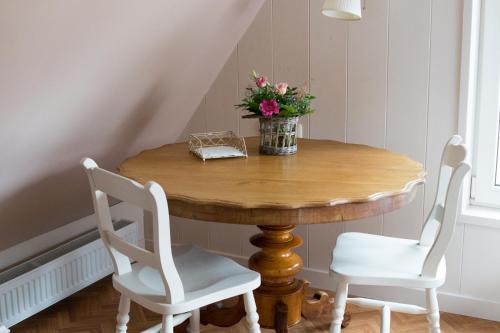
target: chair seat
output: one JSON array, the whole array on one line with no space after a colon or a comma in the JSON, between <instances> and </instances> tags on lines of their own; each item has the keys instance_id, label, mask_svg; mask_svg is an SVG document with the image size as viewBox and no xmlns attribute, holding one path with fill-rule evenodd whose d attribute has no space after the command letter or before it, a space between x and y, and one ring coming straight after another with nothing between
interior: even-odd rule
<instances>
[{"instance_id":1,"label":"chair seat","mask_svg":"<svg viewBox=\"0 0 500 333\"><path fill-rule=\"evenodd\" d=\"M153 268L139 264L133 264L131 272L125 274L113 276L113 283L115 288L129 297L134 301L153 311L164 314L177 314L190 311L197 308L254 290L260 285L260 274L248 269L227 258L210 253L196 246L190 245L183 245L172 248L173 258L184 288L185 296L184 301L173 304L165 303L165 292L163 283L160 273Z\"/></svg>"},{"instance_id":2,"label":"chair seat","mask_svg":"<svg viewBox=\"0 0 500 333\"><path fill-rule=\"evenodd\" d=\"M421 246L417 240L413 240L397 238L361 233L342 233L338 238L336 246L333 252L333 258L330 269L341 278L344 282L363 285L380 285L425 288L434 288L443 284L445 280L446 268L444 256L439 265L437 277L425 277L421 276L422 267L430 247Z\"/></svg>"}]
</instances>

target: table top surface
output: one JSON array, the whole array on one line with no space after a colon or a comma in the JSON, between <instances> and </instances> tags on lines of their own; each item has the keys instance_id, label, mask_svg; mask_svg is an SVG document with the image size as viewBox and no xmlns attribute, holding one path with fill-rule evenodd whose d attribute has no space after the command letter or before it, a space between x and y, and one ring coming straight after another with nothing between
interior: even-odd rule
<instances>
[{"instance_id":1,"label":"table top surface","mask_svg":"<svg viewBox=\"0 0 500 333\"><path fill-rule=\"evenodd\" d=\"M258 138L246 138L248 158L233 158L202 161L188 151L187 143L168 144L158 148L146 150L122 163L119 168L120 173L143 184L151 180L158 182L166 190L171 214L184 217L233 223L254 224L264 224L262 219L251 217L257 213L265 211L267 218L283 213L291 218L289 210L311 210L324 208L341 207L343 211L331 210L325 214L342 214L342 216L324 217L317 221L305 218L291 219L292 224L326 222L330 220L345 220L370 216L399 208L412 198L402 200L413 192L416 185L424 182L425 173L421 164L401 155L385 150L364 145L350 144L327 140L299 139L297 154L288 156L271 156L258 154ZM348 215L359 208L365 210L360 217L355 214ZM224 210L229 210L230 216L222 217ZM361 203L370 204L370 212L366 211L367 206ZM383 205L382 210L372 209ZM277 224L285 224L284 220Z\"/></svg>"}]
</instances>

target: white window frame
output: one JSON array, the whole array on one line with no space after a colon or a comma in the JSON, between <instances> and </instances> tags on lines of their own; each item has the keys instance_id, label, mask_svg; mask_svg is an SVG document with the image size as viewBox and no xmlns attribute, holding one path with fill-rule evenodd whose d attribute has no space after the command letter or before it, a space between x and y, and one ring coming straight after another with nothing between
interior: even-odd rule
<instances>
[{"instance_id":1,"label":"white window frame","mask_svg":"<svg viewBox=\"0 0 500 333\"><path fill-rule=\"evenodd\" d=\"M500 12L500 0L482 0L480 11L481 18L480 22L479 45L477 68L478 75L477 80L476 136L471 193L471 202L475 205L500 208L500 186L496 185L496 170L498 158L498 134L500 98L500 43L488 43L487 40L498 40L498 35L494 31L500 31L500 21L495 14Z\"/></svg>"},{"instance_id":2,"label":"white window frame","mask_svg":"<svg viewBox=\"0 0 500 333\"><path fill-rule=\"evenodd\" d=\"M477 142L475 134L477 101L476 95L477 89L477 79L479 52L479 41L481 25L481 6L482 0L463 0L462 50L461 59L460 88L458 127L459 134L464 138L466 146L474 153L471 154L473 169L471 176L466 179L464 186L462 201L462 210L457 221L461 224L468 224L500 229L500 209L485 205L479 205L477 199L471 201L471 197L477 193L477 178L473 177L477 174Z\"/></svg>"}]
</instances>

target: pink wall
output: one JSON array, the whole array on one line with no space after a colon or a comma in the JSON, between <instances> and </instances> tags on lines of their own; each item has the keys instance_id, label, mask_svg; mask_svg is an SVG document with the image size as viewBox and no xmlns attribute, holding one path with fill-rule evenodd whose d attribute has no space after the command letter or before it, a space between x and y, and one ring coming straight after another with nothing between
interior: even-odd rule
<instances>
[{"instance_id":1,"label":"pink wall","mask_svg":"<svg viewBox=\"0 0 500 333\"><path fill-rule=\"evenodd\" d=\"M142 149L177 140L224 63L264 1L230 0L207 1L203 0L147 1L78 1L46 0L42 1L9 1L0 3L0 189L0 250L55 228L91 213L91 203L85 178L77 163L84 156L90 156L105 168L114 169L120 161Z\"/></svg>"}]
</instances>

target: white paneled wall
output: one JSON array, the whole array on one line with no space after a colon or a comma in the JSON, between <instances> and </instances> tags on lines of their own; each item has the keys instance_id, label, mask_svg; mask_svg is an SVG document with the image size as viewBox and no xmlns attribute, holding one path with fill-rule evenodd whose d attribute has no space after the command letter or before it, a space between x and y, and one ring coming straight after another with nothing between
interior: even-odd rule
<instances>
[{"instance_id":1,"label":"white paneled wall","mask_svg":"<svg viewBox=\"0 0 500 333\"><path fill-rule=\"evenodd\" d=\"M387 97L388 25L388 0L371 1L369 11L363 12L363 20L349 25L347 49L348 54L347 63L347 105L346 138L348 142L367 144L378 147L385 147L386 121ZM345 230L380 234L383 228L383 216L377 216L354 223L346 223ZM324 130L329 130L325 125ZM320 15L317 19L323 19Z\"/></svg>"},{"instance_id":2,"label":"white paneled wall","mask_svg":"<svg viewBox=\"0 0 500 333\"><path fill-rule=\"evenodd\" d=\"M427 180L428 186L425 187L424 210L426 216L432 206L434 198L442 148L442 143L448 139L451 133L456 133L458 126L458 112L460 73L462 19L462 0L457 0L432 1L431 14L430 66L429 75L429 87L428 98L429 102L427 128L426 158L425 163L427 171ZM463 242L457 241L452 243L447 256L447 266L448 272L446 285L442 288L451 293L460 294L462 252ZM455 234L456 240L460 235L460 231Z\"/></svg>"},{"instance_id":3,"label":"white paneled wall","mask_svg":"<svg viewBox=\"0 0 500 333\"><path fill-rule=\"evenodd\" d=\"M404 154L425 164L428 103L429 69L430 58L431 0L416 1L412 0L403 0L401 1L391 1L389 20L388 65L386 127L386 148ZM424 192L422 188L413 202L403 211L397 211L386 215L384 219L384 234L408 238L418 238L422 225Z\"/></svg>"},{"instance_id":4,"label":"white paneled wall","mask_svg":"<svg viewBox=\"0 0 500 333\"><path fill-rule=\"evenodd\" d=\"M303 120L305 137L333 139L382 147L407 155L425 165L428 173L426 186L421 188L413 202L399 211L361 221L299 227L296 232L304 238L304 244L298 251L304 260L306 275L317 284L329 284L327 274L331 250L339 233L352 230L410 238L418 237L424 218L433 202L441 151L448 138L457 131L458 105L462 20L462 0L385 0L367 1L362 20L358 22L345 22L324 17L320 14L321 0L267 0L254 22L239 43L186 129L185 133L208 130L233 130L244 136L257 135L257 124L255 120L240 119L240 114L233 107L245 93L245 88L250 84L249 75L252 68L276 81L287 81L293 85L307 85L317 98L314 103L317 112ZM459 224L447 255L448 271L447 283L440 291L455 300L465 298L500 306L500 295L497 289L493 292L495 281L500 281L500 268L482 269L485 260L477 260L477 256L489 256L498 263L500 250L499 231ZM180 241L190 241L238 257L247 257L256 250L248 242L249 236L257 232L257 228L176 219L175 225ZM448 310L461 312L465 310L450 303ZM477 283L477 279L482 279L484 284Z\"/></svg>"}]
</instances>

